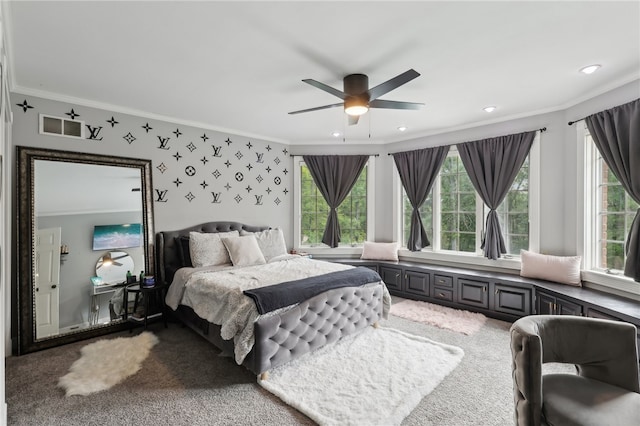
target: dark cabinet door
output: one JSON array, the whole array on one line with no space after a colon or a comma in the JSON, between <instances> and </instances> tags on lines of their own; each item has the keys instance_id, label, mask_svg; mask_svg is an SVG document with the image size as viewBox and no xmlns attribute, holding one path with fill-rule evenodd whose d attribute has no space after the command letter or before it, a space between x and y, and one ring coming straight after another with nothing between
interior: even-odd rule
<instances>
[{"instance_id":1,"label":"dark cabinet door","mask_svg":"<svg viewBox=\"0 0 640 426\"><path fill-rule=\"evenodd\" d=\"M409 271L405 271L404 291L413 294L426 297L429 296L430 280L430 274L428 273L413 271L407 270Z\"/></svg>"},{"instance_id":2,"label":"dark cabinet door","mask_svg":"<svg viewBox=\"0 0 640 426\"><path fill-rule=\"evenodd\" d=\"M457 302L463 304L476 307L487 308L489 305L488 290L489 282L469 280L470 279L458 278L458 293Z\"/></svg>"},{"instance_id":3,"label":"dark cabinet door","mask_svg":"<svg viewBox=\"0 0 640 426\"><path fill-rule=\"evenodd\" d=\"M531 289L510 286L508 285L496 283L494 290L494 311L521 316L531 315Z\"/></svg>"},{"instance_id":4,"label":"dark cabinet door","mask_svg":"<svg viewBox=\"0 0 640 426\"><path fill-rule=\"evenodd\" d=\"M402 270L398 268L389 267L385 266L380 266L379 270L379 274L389 290L395 290L397 294L397 292L402 290Z\"/></svg>"},{"instance_id":5,"label":"dark cabinet door","mask_svg":"<svg viewBox=\"0 0 640 426\"><path fill-rule=\"evenodd\" d=\"M556 314L563 315L571 315L582 316L583 312L582 306L578 304L569 301L561 298L556 298Z\"/></svg>"},{"instance_id":6,"label":"dark cabinet door","mask_svg":"<svg viewBox=\"0 0 640 426\"><path fill-rule=\"evenodd\" d=\"M570 315L583 316L583 309L581 305L560 297L558 297L542 292L536 292L536 313L543 315Z\"/></svg>"},{"instance_id":7,"label":"dark cabinet door","mask_svg":"<svg viewBox=\"0 0 640 426\"><path fill-rule=\"evenodd\" d=\"M550 315L555 314L555 310L554 305L555 307L556 297L540 292L536 292L536 314L543 315Z\"/></svg>"}]
</instances>

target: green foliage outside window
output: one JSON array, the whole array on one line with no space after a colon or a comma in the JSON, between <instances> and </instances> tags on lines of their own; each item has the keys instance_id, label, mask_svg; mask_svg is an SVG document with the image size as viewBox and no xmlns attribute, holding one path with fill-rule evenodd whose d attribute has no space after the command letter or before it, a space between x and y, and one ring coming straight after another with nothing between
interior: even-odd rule
<instances>
[{"instance_id":1,"label":"green foliage outside window","mask_svg":"<svg viewBox=\"0 0 640 426\"><path fill-rule=\"evenodd\" d=\"M497 210L502 231L506 246L507 254L520 255L520 249L529 250L529 158L527 157L516 177L506 197Z\"/></svg>"},{"instance_id":2,"label":"green foliage outside window","mask_svg":"<svg viewBox=\"0 0 640 426\"><path fill-rule=\"evenodd\" d=\"M476 221L486 219L477 217L476 210L477 195L459 156L454 152L447 157L440 171L439 183L440 187L440 230L440 245L439 249L466 252L476 252ZM521 249L529 249L529 159L527 158L512 185L509 193L497 210L503 233L508 254L518 255ZM419 209L428 237L433 241L434 230L433 223L434 200L432 190L423 206ZM408 241L412 208L403 190L403 218L404 244Z\"/></svg>"},{"instance_id":3,"label":"green foliage outside window","mask_svg":"<svg viewBox=\"0 0 640 426\"><path fill-rule=\"evenodd\" d=\"M367 234L367 176L368 168L365 167L348 196L338 208L337 211L341 234L340 246L349 246L362 244L366 240ZM329 211L329 207L315 184L307 166L302 163L301 171L301 246L308 246L322 245L322 239Z\"/></svg>"},{"instance_id":4,"label":"green foliage outside window","mask_svg":"<svg viewBox=\"0 0 640 426\"><path fill-rule=\"evenodd\" d=\"M440 249L467 252L476 252L476 193L459 156L455 154L447 156L440 171L440 206L441 214Z\"/></svg>"}]
</instances>

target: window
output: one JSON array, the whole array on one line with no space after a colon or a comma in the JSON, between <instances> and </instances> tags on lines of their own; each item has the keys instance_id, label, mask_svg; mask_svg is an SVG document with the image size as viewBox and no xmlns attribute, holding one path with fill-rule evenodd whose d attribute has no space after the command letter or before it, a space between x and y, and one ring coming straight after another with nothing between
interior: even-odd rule
<instances>
[{"instance_id":1,"label":"window","mask_svg":"<svg viewBox=\"0 0 640 426\"><path fill-rule=\"evenodd\" d=\"M505 243L507 254L515 255L519 255L521 249L529 250L529 157L527 157L513 183L505 199L498 208L497 211Z\"/></svg>"},{"instance_id":2,"label":"window","mask_svg":"<svg viewBox=\"0 0 640 426\"><path fill-rule=\"evenodd\" d=\"M476 193L457 152L453 152L448 155L444 162L439 175L440 195L439 199L440 205L440 249L467 252L476 252Z\"/></svg>"},{"instance_id":3,"label":"window","mask_svg":"<svg viewBox=\"0 0 640 426\"><path fill-rule=\"evenodd\" d=\"M321 242L329 212L329 207L317 187L308 168L303 162L301 157L296 157L296 164L294 181L299 183L295 193L297 200L293 202L299 207L299 220L294 227L294 232L296 240L296 247L328 247ZM337 210L341 236L340 247L346 247L361 246L365 240L373 240L373 221L372 210L367 207L373 204L373 166L371 158L360 175L351 191Z\"/></svg>"},{"instance_id":4,"label":"window","mask_svg":"<svg viewBox=\"0 0 640 426\"><path fill-rule=\"evenodd\" d=\"M622 272L626 259L624 247L626 239L636 212L640 206L628 195L620 183L611 171L593 143L591 136L587 132L585 139L589 153L592 159L592 185L590 189L592 193L592 208L589 225L591 229L592 236L589 257L591 261L591 267L596 269L615 272Z\"/></svg>"},{"instance_id":5,"label":"window","mask_svg":"<svg viewBox=\"0 0 640 426\"><path fill-rule=\"evenodd\" d=\"M468 253L480 253L480 244L486 221L486 215L489 210L476 192L460 158L453 146L444 162L438 177L426 202L419 210L428 235L432 243L431 251L450 251ZM504 200L497 210L508 255L519 255L520 249L529 249L529 204L530 161L528 156ZM403 234L405 247L408 239L410 224L411 206L403 190Z\"/></svg>"}]
</instances>

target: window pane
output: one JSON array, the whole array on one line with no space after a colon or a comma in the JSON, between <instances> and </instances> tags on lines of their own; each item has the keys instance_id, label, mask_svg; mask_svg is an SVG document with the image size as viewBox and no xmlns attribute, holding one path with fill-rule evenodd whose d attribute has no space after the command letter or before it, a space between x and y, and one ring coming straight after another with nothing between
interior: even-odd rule
<instances>
[{"instance_id":1,"label":"window pane","mask_svg":"<svg viewBox=\"0 0 640 426\"><path fill-rule=\"evenodd\" d=\"M365 167L351 191L337 210L338 220L341 229L341 238L340 245L348 245L360 244L366 240L367 222L367 167ZM330 208L317 188L306 165L301 164L301 224L302 238L301 245L320 245Z\"/></svg>"},{"instance_id":2,"label":"window pane","mask_svg":"<svg viewBox=\"0 0 640 426\"><path fill-rule=\"evenodd\" d=\"M625 256L624 249L625 242L637 209L637 203L627 194L596 149L590 135L586 135L586 140L589 146L593 150L596 160L594 171L594 178L595 184L593 189L596 201L594 215L595 221L591 225L594 244L589 250L595 255L590 257L595 260L594 268L620 271L624 269Z\"/></svg>"},{"instance_id":3,"label":"window pane","mask_svg":"<svg viewBox=\"0 0 640 426\"><path fill-rule=\"evenodd\" d=\"M527 157L510 188L505 199L497 209L507 252L507 254L516 255L520 255L520 249L529 249L529 158Z\"/></svg>"}]
</instances>

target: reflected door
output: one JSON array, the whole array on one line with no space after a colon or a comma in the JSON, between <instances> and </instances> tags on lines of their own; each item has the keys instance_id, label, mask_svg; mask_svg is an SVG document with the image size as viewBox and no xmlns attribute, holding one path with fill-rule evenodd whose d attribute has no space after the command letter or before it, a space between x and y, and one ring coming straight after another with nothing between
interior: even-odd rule
<instances>
[{"instance_id":1,"label":"reflected door","mask_svg":"<svg viewBox=\"0 0 640 426\"><path fill-rule=\"evenodd\" d=\"M59 297L60 263L61 228L38 229L36 239L36 277L35 282L36 336L38 339L58 334L59 332Z\"/></svg>"}]
</instances>

